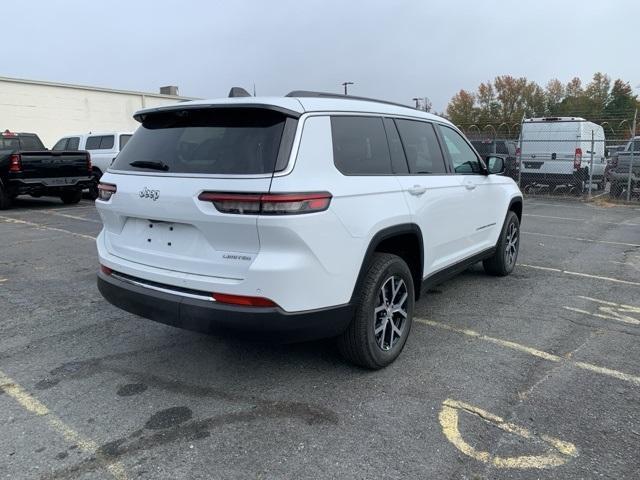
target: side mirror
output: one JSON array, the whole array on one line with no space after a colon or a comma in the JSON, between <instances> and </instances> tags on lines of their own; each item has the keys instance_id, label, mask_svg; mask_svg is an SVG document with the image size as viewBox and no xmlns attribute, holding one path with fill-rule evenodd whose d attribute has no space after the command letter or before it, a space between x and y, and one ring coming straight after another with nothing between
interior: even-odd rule
<instances>
[{"instance_id":1,"label":"side mirror","mask_svg":"<svg viewBox=\"0 0 640 480\"><path fill-rule=\"evenodd\" d=\"M505 162L503 157L495 156L488 156L486 160L487 169L489 174L500 174L504 172L505 168Z\"/></svg>"}]
</instances>

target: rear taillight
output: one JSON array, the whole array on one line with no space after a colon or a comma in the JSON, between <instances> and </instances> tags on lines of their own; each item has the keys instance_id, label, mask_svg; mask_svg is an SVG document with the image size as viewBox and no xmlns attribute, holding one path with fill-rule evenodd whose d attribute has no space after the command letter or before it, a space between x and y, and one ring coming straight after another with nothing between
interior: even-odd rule
<instances>
[{"instance_id":1,"label":"rear taillight","mask_svg":"<svg viewBox=\"0 0 640 480\"><path fill-rule=\"evenodd\" d=\"M575 150L574 163L574 169L580 169L582 160L582 152L581 148L576 148Z\"/></svg>"},{"instance_id":2,"label":"rear taillight","mask_svg":"<svg viewBox=\"0 0 640 480\"><path fill-rule=\"evenodd\" d=\"M216 209L222 213L259 215L283 215L312 213L326 210L329 206L332 196L329 192L299 193L248 194L240 193L208 192L204 192L199 195L198 200L212 202Z\"/></svg>"},{"instance_id":3,"label":"rear taillight","mask_svg":"<svg viewBox=\"0 0 640 480\"><path fill-rule=\"evenodd\" d=\"M116 193L117 189L116 185L112 184L104 183L98 183L98 199L104 201L109 201L112 196Z\"/></svg>"},{"instance_id":4,"label":"rear taillight","mask_svg":"<svg viewBox=\"0 0 640 480\"><path fill-rule=\"evenodd\" d=\"M261 307L265 308L270 307L277 307L277 304L267 298L226 294L218 293L212 293L212 297L216 302L233 305L253 307Z\"/></svg>"},{"instance_id":5,"label":"rear taillight","mask_svg":"<svg viewBox=\"0 0 640 480\"><path fill-rule=\"evenodd\" d=\"M87 152L87 167L89 172L92 173L92 165L91 156L89 152Z\"/></svg>"},{"instance_id":6,"label":"rear taillight","mask_svg":"<svg viewBox=\"0 0 640 480\"><path fill-rule=\"evenodd\" d=\"M113 271L111 268L107 267L104 265L100 264L100 270L103 274L107 275L111 275Z\"/></svg>"},{"instance_id":7,"label":"rear taillight","mask_svg":"<svg viewBox=\"0 0 640 480\"><path fill-rule=\"evenodd\" d=\"M521 148L519 147L516 148L516 153L515 153L518 158L521 154Z\"/></svg>"},{"instance_id":8,"label":"rear taillight","mask_svg":"<svg viewBox=\"0 0 640 480\"><path fill-rule=\"evenodd\" d=\"M21 156L20 154L12 154L11 156L10 154L9 168L9 172L15 173L19 173L22 171Z\"/></svg>"}]
</instances>

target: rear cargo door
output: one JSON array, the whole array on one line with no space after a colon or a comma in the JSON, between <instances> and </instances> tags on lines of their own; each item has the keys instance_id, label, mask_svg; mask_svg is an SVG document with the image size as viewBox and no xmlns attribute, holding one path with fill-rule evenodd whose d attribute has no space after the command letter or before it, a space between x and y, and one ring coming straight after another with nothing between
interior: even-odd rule
<instances>
[{"instance_id":1,"label":"rear cargo door","mask_svg":"<svg viewBox=\"0 0 640 480\"><path fill-rule=\"evenodd\" d=\"M166 112L147 116L102 181L115 184L118 190L108 202L97 202L104 223L106 248L114 255L130 261L168 270L198 275L215 276L234 280L242 279L260 249L257 227L257 214L246 211L246 205L239 203L231 213L221 213L212 202L198 199L203 192L218 192L256 194L268 192L274 171L281 164L286 165L291 148L291 129L295 132L297 122L286 114L257 108L223 109L206 108Z\"/></svg>"},{"instance_id":2,"label":"rear cargo door","mask_svg":"<svg viewBox=\"0 0 640 480\"><path fill-rule=\"evenodd\" d=\"M573 121L538 121L523 124L522 142L522 174L538 174L550 176L557 175L569 175L573 173L573 163L580 136L580 123Z\"/></svg>"}]
</instances>

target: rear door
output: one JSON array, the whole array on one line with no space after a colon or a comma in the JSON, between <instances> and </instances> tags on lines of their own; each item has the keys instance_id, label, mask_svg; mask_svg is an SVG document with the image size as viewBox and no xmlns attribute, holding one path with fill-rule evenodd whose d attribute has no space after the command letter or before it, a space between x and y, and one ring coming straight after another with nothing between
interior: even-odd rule
<instances>
[{"instance_id":1,"label":"rear door","mask_svg":"<svg viewBox=\"0 0 640 480\"><path fill-rule=\"evenodd\" d=\"M456 176L449 172L433 123L423 121L399 119L387 119L386 124L391 150L406 158L408 170L401 174L397 174L411 212L422 232L424 244L424 274L429 275L454 263L462 258L467 247L468 226L464 217L464 213L468 196Z\"/></svg>"},{"instance_id":2,"label":"rear door","mask_svg":"<svg viewBox=\"0 0 640 480\"><path fill-rule=\"evenodd\" d=\"M249 214L220 213L212 202L197 199L202 192L265 193L269 190L274 169L286 167L297 122L285 114L260 108L225 109L203 108L149 114L120 154L103 182L114 183L118 189L109 202L97 202L104 223L105 243L109 252L126 260L173 271L241 280L254 259L260 247L257 229L257 216ZM247 205L240 202L234 207L239 212L246 211Z\"/></svg>"},{"instance_id":3,"label":"rear door","mask_svg":"<svg viewBox=\"0 0 640 480\"><path fill-rule=\"evenodd\" d=\"M553 181L555 175L567 176L573 174L576 150L579 146L580 132L580 121L543 120L534 122L524 122L522 133L522 173L531 176L539 175ZM565 177L558 177L559 180Z\"/></svg>"}]
</instances>

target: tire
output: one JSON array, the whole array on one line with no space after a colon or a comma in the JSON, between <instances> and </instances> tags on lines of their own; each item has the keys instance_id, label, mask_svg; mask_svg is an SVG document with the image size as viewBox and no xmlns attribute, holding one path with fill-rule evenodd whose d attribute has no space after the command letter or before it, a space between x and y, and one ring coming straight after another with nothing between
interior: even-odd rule
<instances>
[{"instance_id":1,"label":"tire","mask_svg":"<svg viewBox=\"0 0 640 480\"><path fill-rule=\"evenodd\" d=\"M520 222L514 211L509 211L506 217L496 248L495 254L491 257L483 261L483 266L486 273L495 276L507 276L512 272L516 264L519 247Z\"/></svg>"},{"instance_id":2,"label":"tire","mask_svg":"<svg viewBox=\"0 0 640 480\"><path fill-rule=\"evenodd\" d=\"M6 191L1 183L0 184L0 210L4 210L10 208L12 204L13 197Z\"/></svg>"},{"instance_id":3,"label":"tire","mask_svg":"<svg viewBox=\"0 0 640 480\"><path fill-rule=\"evenodd\" d=\"M415 299L413 278L410 270L405 261L396 255L385 253L375 253L361 282L357 287L357 299L354 316L347 330L337 339L340 352L349 361L359 366L371 369L380 369L392 363L400 354L404 347L411 328ZM404 313L398 311L392 312L394 302ZM390 304L386 307L383 292ZM392 293L395 287L396 293Z\"/></svg>"},{"instance_id":4,"label":"tire","mask_svg":"<svg viewBox=\"0 0 640 480\"><path fill-rule=\"evenodd\" d=\"M623 186L621 184L612 182L610 185L610 191L609 193L610 197L615 198L619 198L622 194L623 190Z\"/></svg>"},{"instance_id":5,"label":"tire","mask_svg":"<svg viewBox=\"0 0 640 480\"><path fill-rule=\"evenodd\" d=\"M60 196L60 198L64 204L75 204L79 203L82 197L82 190L69 190L63 192Z\"/></svg>"},{"instance_id":6,"label":"tire","mask_svg":"<svg viewBox=\"0 0 640 480\"><path fill-rule=\"evenodd\" d=\"M94 168L92 174L93 178L93 182L90 188L88 189L89 193L89 198L95 201L98 197L98 184L102 174L97 168Z\"/></svg>"}]
</instances>

